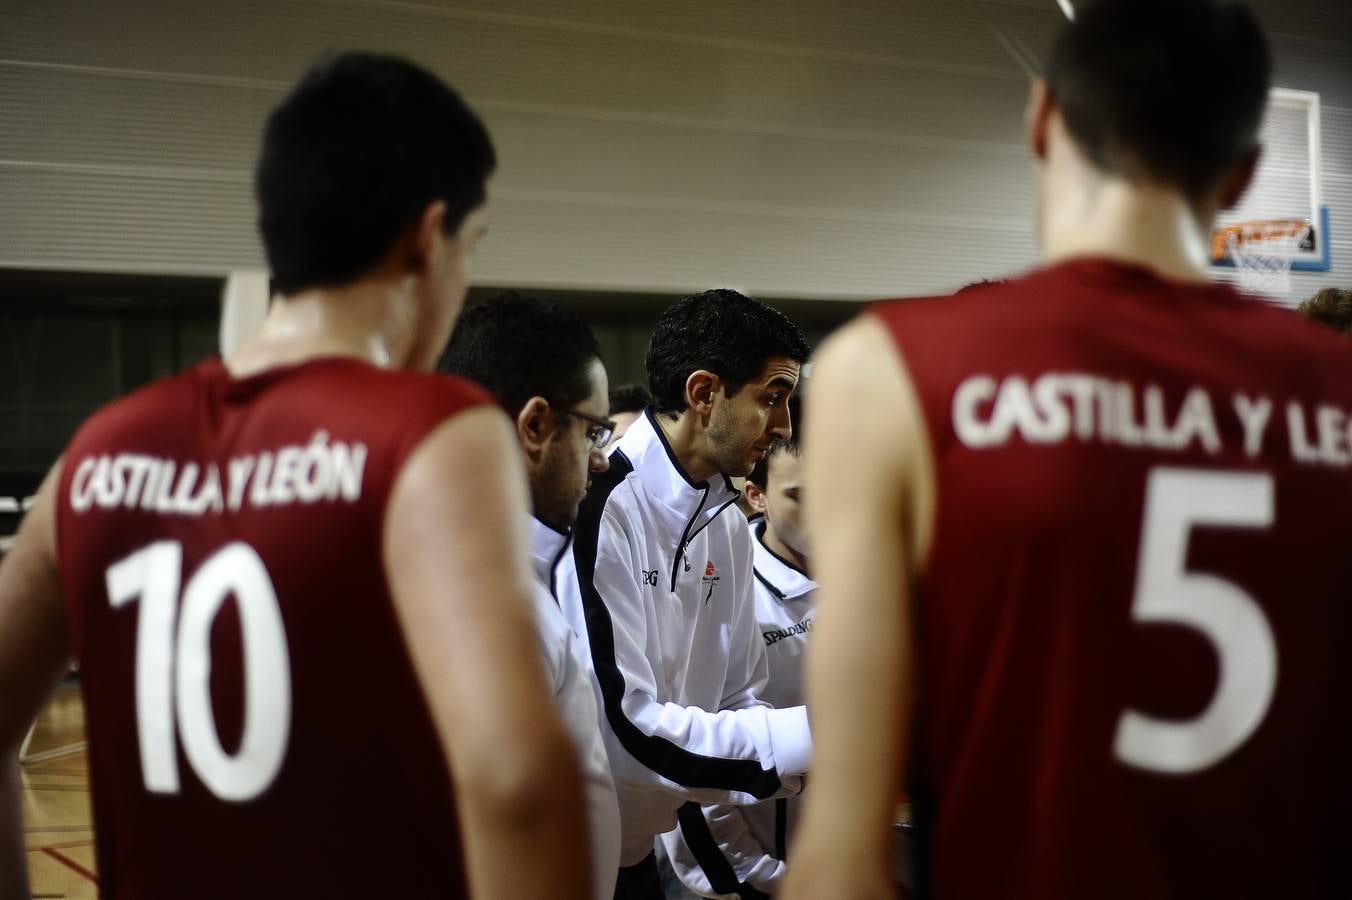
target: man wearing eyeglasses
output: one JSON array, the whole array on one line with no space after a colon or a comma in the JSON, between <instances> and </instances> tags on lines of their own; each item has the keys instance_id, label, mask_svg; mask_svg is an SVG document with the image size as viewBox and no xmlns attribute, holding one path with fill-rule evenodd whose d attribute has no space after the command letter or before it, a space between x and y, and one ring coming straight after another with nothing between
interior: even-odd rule
<instances>
[{"instance_id":1,"label":"man wearing eyeglasses","mask_svg":"<svg viewBox=\"0 0 1352 900\"><path fill-rule=\"evenodd\" d=\"M533 567L537 579L536 608L541 646L562 716L578 749L586 776L596 898L609 900L614 889L620 850L620 823L615 791L599 724L587 653L558 606L560 562L568 555L572 527L592 473L606 472L609 464L602 452L616 424L609 419L608 380L594 335L584 320L536 300L510 292L464 312L443 354L439 369L473 380L488 390L511 418L526 464L533 510L530 524Z\"/></svg>"}]
</instances>

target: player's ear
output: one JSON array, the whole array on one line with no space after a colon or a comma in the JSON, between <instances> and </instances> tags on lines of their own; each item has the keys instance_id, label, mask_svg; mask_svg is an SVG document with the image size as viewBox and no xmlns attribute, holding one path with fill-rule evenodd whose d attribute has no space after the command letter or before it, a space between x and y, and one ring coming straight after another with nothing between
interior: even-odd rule
<instances>
[{"instance_id":1,"label":"player's ear","mask_svg":"<svg viewBox=\"0 0 1352 900\"><path fill-rule=\"evenodd\" d=\"M429 203L412 227L410 251L410 267L416 272L425 272L432 268L434 261L434 255L447 238L443 228L446 212L446 203L440 199Z\"/></svg>"},{"instance_id":2,"label":"player's ear","mask_svg":"<svg viewBox=\"0 0 1352 900\"><path fill-rule=\"evenodd\" d=\"M761 488L752 481L746 480L743 485L743 491L748 504L756 513L765 514L767 505L765 495Z\"/></svg>"},{"instance_id":3,"label":"player's ear","mask_svg":"<svg viewBox=\"0 0 1352 900\"><path fill-rule=\"evenodd\" d=\"M714 395L721 383L718 376L706 370L695 370L688 378L685 387L685 399L688 408L702 416L706 416L710 414L712 408Z\"/></svg>"},{"instance_id":4,"label":"player's ear","mask_svg":"<svg viewBox=\"0 0 1352 900\"><path fill-rule=\"evenodd\" d=\"M1218 209L1229 209L1238 205L1254 179L1262 154L1262 148L1260 144L1248 152L1226 173L1221 182L1218 200Z\"/></svg>"},{"instance_id":5,"label":"player's ear","mask_svg":"<svg viewBox=\"0 0 1352 900\"><path fill-rule=\"evenodd\" d=\"M539 396L533 396L523 406L517 415L515 424L518 440L529 460L536 461L543 455L545 446L557 428L557 421L547 400Z\"/></svg>"},{"instance_id":6,"label":"player's ear","mask_svg":"<svg viewBox=\"0 0 1352 900\"><path fill-rule=\"evenodd\" d=\"M1037 160L1045 160L1047 153L1047 140L1051 115L1056 106L1055 100L1045 79L1037 78L1031 82L1025 120L1026 140L1030 151Z\"/></svg>"}]
</instances>

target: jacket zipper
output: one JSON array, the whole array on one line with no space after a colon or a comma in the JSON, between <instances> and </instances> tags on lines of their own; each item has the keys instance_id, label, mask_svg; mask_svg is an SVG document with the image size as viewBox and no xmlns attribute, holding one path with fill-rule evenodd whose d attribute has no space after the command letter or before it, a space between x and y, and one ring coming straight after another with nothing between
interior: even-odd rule
<instances>
[{"instance_id":1,"label":"jacket zipper","mask_svg":"<svg viewBox=\"0 0 1352 900\"><path fill-rule=\"evenodd\" d=\"M703 488L702 496L695 512L687 523L681 537L673 563L671 573L670 592L675 594L678 571L682 561L688 556L689 533L701 511L708 496L709 489L707 485Z\"/></svg>"}]
</instances>

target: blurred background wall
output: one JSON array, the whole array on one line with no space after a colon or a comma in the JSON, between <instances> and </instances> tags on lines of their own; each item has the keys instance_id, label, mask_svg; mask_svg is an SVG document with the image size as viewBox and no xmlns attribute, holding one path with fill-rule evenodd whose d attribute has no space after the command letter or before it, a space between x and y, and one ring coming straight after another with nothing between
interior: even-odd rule
<instances>
[{"instance_id":1,"label":"blurred background wall","mask_svg":"<svg viewBox=\"0 0 1352 900\"><path fill-rule=\"evenodd\" d=\"M214 346L221 285L228 272L264 265L254 226L251 174L264 116L306 67L323 53L358 48L405 54L447 77L488 120L502 161L491 188L491 232L476 260L476 298L510 286L555 298L586 313L599 329L616 381L637 379L651 321L671 298L709 286L732 286L782 306L817 339L871 298L945 291L1036 263L1031 167L1021 141L1026 86L1062 16L1054 0L689 0L680 4L653 0L0 0L0 330L7 360L0 368L0 474L40 472L92 406L201 357ZM1345 0L1256 0L1277 51L1277 85L1322 92L1325 194L1332 210L1332 272L1294 275L1291 302L1326 284L1352 283L1352 4Z\"/></svg>"}]
</instances>

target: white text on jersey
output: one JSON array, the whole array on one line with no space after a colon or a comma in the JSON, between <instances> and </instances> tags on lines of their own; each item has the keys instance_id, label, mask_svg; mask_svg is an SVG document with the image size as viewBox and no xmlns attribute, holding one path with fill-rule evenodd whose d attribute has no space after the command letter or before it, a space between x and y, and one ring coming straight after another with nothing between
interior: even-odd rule
<instances>
[{"instance_id":1,"label":"white text on jersey","mask_svg":"<svg viewBox=\"0 0 1352 900\"><path fill-rule=\"evenodd\" d=\"M233 458L223 468L216 463L185 462L132 453L83 457L77 465L71 482L70 499L73 510L80 514L94 507L105 509L118 508L194 516L240 510L246 503L253 508L342 500L351 503L360 499L367 448L365 444L330 441L327 431L317 431L307 446L294 445Z\"/></svg>"},{"instance_id":2,"label":"white text on jersey","mask_svg":"<svg viewBox=\"0 0 1352 900\"><path fill-rule=\"evenodd\" d=\"M1030 445L1055 445L1070 439L1131 448L1141 447L1162 451L1186 452L1196 447L1213 456L1222 452L1222 417L1233 414L1243 436L1242 451L1251 460L1261 454L1271 424L1284 418L1273 415L1276 405L1270 397L1234 393L1229 404L1214 400L1206 388L1190 386L1176 407L1169 408L1164 390L1157 384L1139 385L1094 374L1067 372L1043 374L1033 379L1014 374L1000 379L985 373L965 378L954 392L951 412L954 431L961 443L973 449L1000 447L1016 437ZM1291 458L1297 463L1326 465L1341 468L1352 465L1352 417L1342 410L1323 405L1309 409L1296 400L1286 402L1284 422Z\"/></svg>"}]
</instances>

